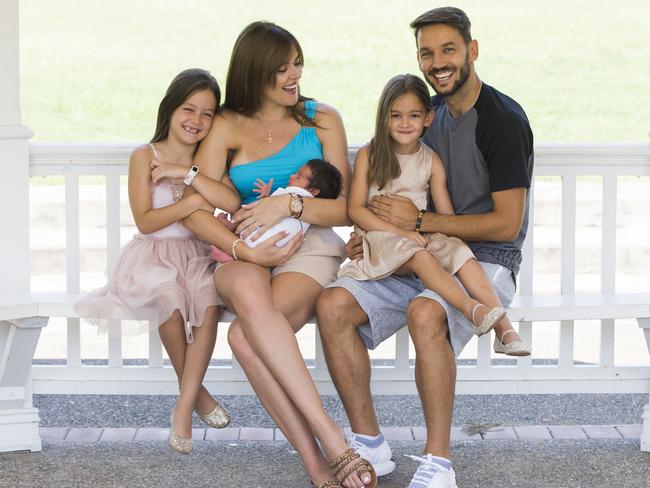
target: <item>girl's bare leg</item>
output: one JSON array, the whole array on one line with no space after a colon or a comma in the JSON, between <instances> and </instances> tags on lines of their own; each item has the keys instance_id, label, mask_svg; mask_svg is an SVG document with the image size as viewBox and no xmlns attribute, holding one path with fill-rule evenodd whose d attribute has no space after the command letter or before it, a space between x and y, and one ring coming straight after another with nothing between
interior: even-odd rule
<instances>
[{"instance_id":1,"label":"girl's bare leg","mask_svg":"<svg viewBox=\"0 0 650 488\"><path fill-rule=\"evenodd\" d=\"M457 275L463 285L469 294L482 303L491 307L500 307L502 305L489 279L478 261L474 259L470 259L458 270ZM506 315L496 324L494 328L497 338L501 339L503 337L503 343L507 344L514 341L521 341L520 337L516 331L508 334L504 337L503 335L509 330L514 330L510 321Z\"/></svg>"},{"instance_id":2,"label":"girl's bare leg","mask_svg":"<svg viewBox=\"0 0 650 488\"><path fill-rule=\"evenodd\" d=\"M293 315L304 322L312 313L316 298L321 289L319 285L304 275L293 273L278 276L271 287L267 271L248 263L234 263L223 266L214 277L218 292L228 307L236 311L238 323L229 335L231 341L235 340L240 353L245 352L242 365L261 400L288 439L300 453L310 477L318 484L333 477L313 438L314 434L320 441L328 458L334 459L347 448L342 431L327 415L314 384L306 368L296 340L292 325L279 309L308 303L309 307ZM344 485L353 488L360 488L364 486L356 474L347 478Z\"/></svg>"},{"instance_id":3,"label":"girl's bare leg","mask_svg":"<svg viewBox=\"0 0 650 488\"><path fill-rule=\"evenodd\" d=\"M473 322L472 313L475 307L479 302L467 294L463 289L453 278L440 264L437 259L426 250L416 252L400 269L400 272L405 271L409 271L416 274L427 287L441 296L450 304L457 309L469 320ZM486 313L490 310L485 307L479 307L474 314L476 320L476 324L480 323Z\"/></svg>"},{"instance_id":4,"label":"girl's bare leg","mask_svg":"<svg viewBox=\"0 0 650 488\"><path fill-rule=\"evenodd\" d=\"M183 320L180 313L177 309L170 319L159 327L159 335L176 373L179 383L179 389L183 395L183 379L186 362L194 365L194 361L187 357L191 350L187 344ZM214 347L214 339L211 339L212 344L199 385L198 395L192 408L202 413L210 412L217 404L206 388L201 384ZM211 329L216 339L216 330L219 312L218 307L210 307L206 311L205 323L194 331L195 344L199 342L209 347L210 337L206 337L209 343L205 344L204 331ZM182 437L190 438L191 434L191 411L186 415L181 407L180 413L174 415L175 431ZM194 373L190 372L190 376Z\"/></svg>"}]
</instances>

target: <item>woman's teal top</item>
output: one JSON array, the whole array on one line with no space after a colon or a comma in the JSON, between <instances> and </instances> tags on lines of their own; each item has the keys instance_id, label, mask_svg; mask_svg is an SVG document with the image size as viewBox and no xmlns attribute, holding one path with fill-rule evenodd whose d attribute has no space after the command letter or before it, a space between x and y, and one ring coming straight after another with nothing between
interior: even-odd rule
<instances>
[{"instance_id":1,"label":"woman's teal top","mask_svg":"<svg viewBox=\"0 0 650 488\"><path fill-rule=\"evenodd\" d=\"M258 194L253 192L254 184L258 178L267 183L272 177L274 181L271 193L280 187L287 187L290 176L298 171L300 167L310 160L322 158L322 146L317 136L315 128L303 126L287 145L278 152L266 158L234 166L229 169L229 177L239 192L242 204L246 204L256 201ZM316 110L317 102L313 100L305 100L305 112L308 117L313 118Z\"/></svg>"}]
</instances>

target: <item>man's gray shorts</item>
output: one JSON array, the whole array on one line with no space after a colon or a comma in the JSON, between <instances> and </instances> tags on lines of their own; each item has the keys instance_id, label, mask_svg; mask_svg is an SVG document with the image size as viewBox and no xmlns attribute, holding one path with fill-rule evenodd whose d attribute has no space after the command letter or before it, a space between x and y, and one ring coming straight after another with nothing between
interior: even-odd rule
<instances>
[{"instance_id":1,"label":"man's gray shorts","mask_svg":"<svg viewBox=\"0 0 650 488\"><path fill-rule=\"evenodd\" d=\"M394 334L407 324L406 310L410 302L417 297L422 297L437 301L446 310L452 347L457 357L473 335L472 325L459 311L450 305L436 293L424 287L421 281L415 277L398 276L393 275L380 280L358 281L348 277L343 277L330 284L328 288L338 287L346 289L356 300L369 319L369 322L358 327L358 331L368 349L375 349L380 343ZM490 263L480 262L503 305L508 306L512 301L515 291L515 284L511 271L500 265Z\"/></svg>"}]
</instances>

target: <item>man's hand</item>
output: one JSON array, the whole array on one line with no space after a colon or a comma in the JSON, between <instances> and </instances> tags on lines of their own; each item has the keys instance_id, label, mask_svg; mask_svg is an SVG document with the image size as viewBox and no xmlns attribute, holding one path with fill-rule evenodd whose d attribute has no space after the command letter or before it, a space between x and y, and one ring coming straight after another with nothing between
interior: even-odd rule
<instances>
[{"instance_id":1,"label":"man's hand","mask_svg":"<svg viewBox=\"0 0 650 488\"><path fill-rule=\"evenodd\" d=\"M410 199L396 195L389 194L385 195L377 195L372 197L368 203L369 209L378 216L386 221L403 229L409 231L415 230L415 226L419 210Z\"/></svg>"},{"instance_id":2,"label":"man's hand","mask_svg":"<svg viewBox=\"0 0 650 488\"><path fill-rule=\"evenodd\" d=\"M352 260L359 259L363 257L363 237L358 235L356 232L351 232L349 241L345 244L345 249L347 257Z\"/></svg>"}]
</instances>

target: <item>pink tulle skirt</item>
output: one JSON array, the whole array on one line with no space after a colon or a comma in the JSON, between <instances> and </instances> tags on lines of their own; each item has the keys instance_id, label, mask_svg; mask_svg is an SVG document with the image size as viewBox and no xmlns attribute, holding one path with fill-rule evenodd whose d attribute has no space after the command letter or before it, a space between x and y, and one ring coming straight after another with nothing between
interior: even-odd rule
<instances>
[{"instance_id":1,"label":"pink tulle skirt","mask_svg":"<svg viewBox=\"0 0 650 488\"><path fill-rule=\"evenodd\" d=\"M138 234L123 249L115 269L110 272L107 285L84 296L75 306L81 316L90 318L104 331L110 326L118 309L141 317L144 310L148 311L147 317L152 327L157 327L168 320L175 310L179 310L184 320L187 343L193 342L192 328L200 326L204 322L207 307L223 305L216 292L212 277L215 264L209 255L209 246L194 236L178 236L161 238Z\"/></svg>"}]
</instances>

